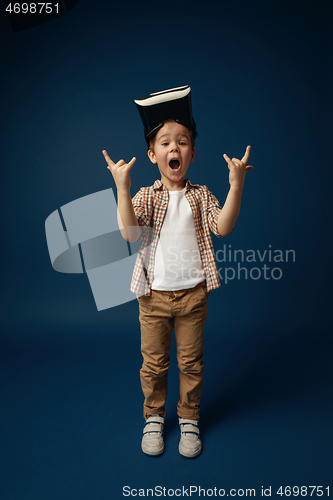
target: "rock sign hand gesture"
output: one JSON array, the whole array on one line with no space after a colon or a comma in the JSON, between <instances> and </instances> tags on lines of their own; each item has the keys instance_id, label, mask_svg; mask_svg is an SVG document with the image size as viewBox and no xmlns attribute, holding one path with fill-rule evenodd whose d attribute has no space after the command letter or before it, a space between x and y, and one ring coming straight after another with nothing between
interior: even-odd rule
<instances>
[{"instance_id":1,"label":"rock sign hand gesture","mask_svg":"<svg viewBox=\"0 0 333 500\"><path fill-rule=\"evenodd\" d=\"M247 146L245 154L241 160L234 158L231 160L225 153L223 156L225 160L228 164L228 167L230 171L229 176L229 180L230 186L242 188L245 178L246 173L254 168L253 166L247 164L250 154L251 146Z\"/></svg>"},{"instance_id":2,"label":"rock sign hand gesture","mask_svg":"<svg viewBox=\"0 0 333 500\"><path fill-rule=\"evenodd\" d=\"M115 163L111 160L105 149L102 152L107 163L109 167L107 167L110 171L114 179L118 191L130 190L129 189L131 185L130 171L136 160L134 156L128 164L122 159Z\"/></svg>"}]
</instances>

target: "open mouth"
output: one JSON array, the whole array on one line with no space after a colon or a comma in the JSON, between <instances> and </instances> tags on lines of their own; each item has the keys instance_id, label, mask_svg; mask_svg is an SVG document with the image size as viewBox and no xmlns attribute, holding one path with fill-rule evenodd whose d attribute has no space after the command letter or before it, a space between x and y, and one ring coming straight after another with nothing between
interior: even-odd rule
<instances>
[{"instance_id":1,"label":"open mouth","mask_svg":"<svg viewBox=\"0 0 333 500\"><path fill-rule=\"evenodd\" d=\"M179 170L180 166L180 163L178 159L172 159L171 161L170 159L169 165L172 170L175 171Z\"/></svg>"}]
</instances>

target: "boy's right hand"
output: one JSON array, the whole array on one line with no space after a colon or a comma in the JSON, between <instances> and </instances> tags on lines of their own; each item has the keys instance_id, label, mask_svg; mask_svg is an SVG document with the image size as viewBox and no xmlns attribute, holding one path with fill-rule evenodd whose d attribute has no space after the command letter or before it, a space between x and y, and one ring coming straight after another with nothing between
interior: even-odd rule
<instances>
[{"instance_id":1,"label":"boy's right hand","mask_svg":"<svg viewBox=\"0 0 333 500\"><path fill-rule=\"evenodd\" d=\"M113 177L117 187L117 191L129 190L131 185L130 171L136 160L134 156L128 164L122 159L115 163L111 160L105 149L102 152L107 163L109 167L107 167L110 171Z\"/></svg>"}]
</instances>

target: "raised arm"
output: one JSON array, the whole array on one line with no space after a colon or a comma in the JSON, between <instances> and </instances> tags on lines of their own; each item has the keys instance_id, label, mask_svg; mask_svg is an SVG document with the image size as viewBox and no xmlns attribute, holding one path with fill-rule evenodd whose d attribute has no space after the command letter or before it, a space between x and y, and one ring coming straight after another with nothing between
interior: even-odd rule
<instances>
[{"instance_id":1,"label":"raised arm","mask_svg":"<svg viewBox=\"0 0 333 500\"><path fill-rule=\"evenodd\" d=\"M233 229L240 211L242 192L246 173L254 168L251 165L247 166L248 159L250 154L251 146L247 146L245 154L241 160L234 158L231 160L225 153L223 156L228 165L229 171L229 178L230 188L224 205L218 217L218 222L217 222L219 234L222 236L228 235Z\"/></svg>"},{"instance_id":2,"label":"raised arm","mask_svg":"<svg viewBox=\"0 0 333 500\"><path fill-rule=\"evenodd\" d=\"M131 200L130 189L131 184L130 175L130 171L136 160L135 156L128 164L124 160L120 160L116 163L113 162L105 150L102 151L102 152L107 163L108 167L114 179L117 189L117 204L118 208L117 219L119 228L124 239L129 242L137 241L141 235L141 229L136 218Z\"/></svg>"}]
</instances>

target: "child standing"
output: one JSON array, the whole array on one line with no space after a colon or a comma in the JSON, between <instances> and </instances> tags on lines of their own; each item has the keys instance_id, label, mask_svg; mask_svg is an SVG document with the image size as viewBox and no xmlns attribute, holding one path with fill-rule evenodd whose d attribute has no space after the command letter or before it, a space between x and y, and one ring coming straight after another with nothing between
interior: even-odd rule
<instances>
[{"instance_id":1,"label":"child standing","mask_svg":"<svg viewBox=\"0 0 333 500\"><path fill-rule=\"evenodd\" d=\"M229 169L230 189L222 210L218 201L205 186L198 185L185 178L189 165L195 158L195 146L196 128L192 113L190 87L186 86L162 92L134 101L138 107L144 126L150 161L158 167L161 177L152 186L143 188L131 199L130 192L130 171L136 160L135 156L128 164L123 159L114 164L104 149L103 153L117 186L118 208L118 222L124 238L128 241L136 241L142 236L142 242L133 274L131 289L138 296L141 330L141 349L144 361L140 372L141 384L144 395L144 417L146 421L141 445L144 453L155 457L164 452L163 429L167 391L167 377L170 360L170 343L173 326L175 333L180 383L180 397L177 408L181 434L179 445L180 454L190 459L201 454L202 446L198 425L203 378L204 325L207 317L207 302L210 291L220 286L211 235L211 231L218 237L227 236L233 229L239 213L245 174L254 167L247 165L250 153L250 145L241 160L223 155ZM154 232L155 237L145 237L145 227Z\"/></svg>"}]
</instances>

